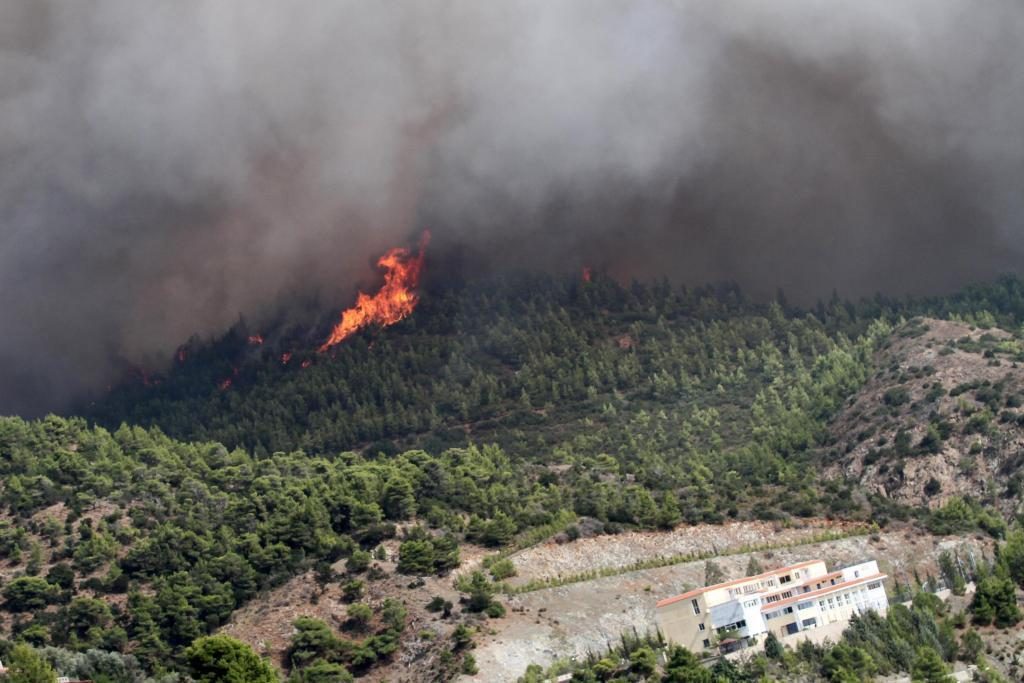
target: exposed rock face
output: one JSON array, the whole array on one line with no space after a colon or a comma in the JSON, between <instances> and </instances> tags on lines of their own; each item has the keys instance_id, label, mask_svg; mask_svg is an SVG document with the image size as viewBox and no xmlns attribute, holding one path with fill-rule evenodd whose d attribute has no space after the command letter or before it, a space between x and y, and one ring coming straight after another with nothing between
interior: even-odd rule
<instances>
[{"instance_id":1,"label":"exposed rock face","mask_svg":"<svg viewBox=\"0 0 1024 683\"><path fill-rule=\"evenodd\" d=\"M955 495L989 501L1008 514L1019 508L1024 480L1024 408L1024 346L1018 337L1000 329L981 329L958 322L916 318L896 331L890 344L876 354L877 373L833 421L827 476L857 478L865 488L904 504L938 507Z\"/></svg>"}]
</instances>

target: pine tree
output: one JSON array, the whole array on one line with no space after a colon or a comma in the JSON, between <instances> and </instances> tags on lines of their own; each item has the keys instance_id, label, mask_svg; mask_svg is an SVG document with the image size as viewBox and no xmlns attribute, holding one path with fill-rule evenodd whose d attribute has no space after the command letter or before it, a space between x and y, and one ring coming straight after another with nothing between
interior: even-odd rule
<instances>
[{"instance_id":1,"label":"pine tree","mask_svg":"<svg viewBox=\"0 0 1024 683\"><path fill-rule=\"evenodd\" d=\"M200 637L184 652L190 676L198 683L278 683L279 677L270 664L262 659L245 643L224 635Z\"/></svg>"},{"instance_id":2,"label":"pine tree","mask_svg":"<svg viewBox=\"0 0 1024 683\"><path fill-rule=\"evenodd\" d=\"M403 477L396 477L388 482L384 490L383 511L388 519L397 520L406 520L413 516L416 510L416 501L413 487L410 481Z\"/></svg>"},{"instance_id":3,"label":"pine tree","mask_svg":"<svg viewBox=\"0 0 1024 683\"><path fill-rule=\"evenodd\" d=\"M56 683L56 673L50 665L30 646L23 644L18 644L13 648L10 658L6 680L12 683Z\"/></svg>"},{"instance_id":4,"label":"pine tree","mask_svg":"<svg viewBox=\"0 0 1024 683\"><path fill-rule=\"evenodd\" d=\"M916 683L953 683L954 679L949 675L946 667L937 651L933 648L925 646L918 649L912 665L912 680Z\"/></svg>"},{"instance_id":5,"label":"pine tree","mask_svg":"<svg viewBox=\"0 0 1024 683\"><path fill-rule=\"evenodd\" d=\"M399 558L397 569L398 573L416 575L427 575L433 573L435 560L434 547L430 540L408 540L402 543L399 548Z\"/></svg>"},{"instance_id":6,"label":"pine tree","mask_svg":"<svg viewBox=\"0 0 1024 683\"><path fill-rule=\"evenodd\" d=\"M770 632L769 633L765 640L764 649L765 655L769 658L775 660L781 659L784 653L784 648L774 633Z\"/></svg>"}]
</instances>

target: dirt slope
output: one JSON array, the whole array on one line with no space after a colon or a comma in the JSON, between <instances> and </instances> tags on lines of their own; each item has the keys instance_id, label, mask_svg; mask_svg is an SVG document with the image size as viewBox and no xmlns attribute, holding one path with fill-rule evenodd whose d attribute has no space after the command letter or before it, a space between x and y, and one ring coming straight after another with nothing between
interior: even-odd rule
<instances>
[{"instance_id":1,"label":"dirt slope","mask_svg":"<svg viewBox=\"0 0 1024 683\"><path fill-rule=\"evenodd\" d=\"M700 561L641 571L522 594L508 599L509 616L489 623L494 632L482 639L474 653L479 667L478 675L460 677L463 682L498 683L515 681L530 663L549 664L558 659L585 656L588 651L602 651L621 634L634 628L641 632L654 627L654 603L703 582L705 563ZM936 562L941 550L956 549L962 554L990 552L990 541L980 538L932 537L907 529L758 553L754 554L764 567L780 566L812 559L823 559L831 566L848 564L868 558L877 559L883 570L905 582L911 580L915 568L923 575L937 573ZM715 560L728 579L744 576L750 554L737 554ZM583 544L570 544L563 552L577 552L580 564L595 556L594 548ZM724 547L729 542L726 534L718 537Z\"/></svg>"}]
</instances>

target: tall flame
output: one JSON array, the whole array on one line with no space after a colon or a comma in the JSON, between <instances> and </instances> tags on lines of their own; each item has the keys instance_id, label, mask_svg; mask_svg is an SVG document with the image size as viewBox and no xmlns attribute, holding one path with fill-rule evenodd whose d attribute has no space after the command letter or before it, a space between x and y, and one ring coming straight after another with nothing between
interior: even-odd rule
<instances>
[{"instance_id":1,"label":"tall flame","mask_svg":"<svg viewBox=\"0 0 1024 683\"><path fill-rule=\"evenodd\" d=\"M409 249L400 247L392 248L379 259L377 265L385 271L383 287L373 296L359 291L356 304L341 313L341 320L334 328L328 338L318 350L322 353L343 341L356 332L372 324L387 326L397 323L412 313L419 300L416 290L423 267L425 249L430 239L430 232L425 230L420 241L418 253L414 256Z\"/></svg>"}]
</instances>

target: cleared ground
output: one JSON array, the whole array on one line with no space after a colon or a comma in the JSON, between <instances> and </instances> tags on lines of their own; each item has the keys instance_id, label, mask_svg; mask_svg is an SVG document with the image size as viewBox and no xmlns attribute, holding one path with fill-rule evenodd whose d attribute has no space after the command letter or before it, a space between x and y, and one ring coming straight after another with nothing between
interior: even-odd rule
<instances>
[{"instance_id":1,"label":"cleared ground","mask_svg":"<svg viewBox=\"0 0 1024 683\"><path fill-rule=\"evenodd\" d=\"M474 654L480 670L476 676L463 676L460 681L489 682L515 681L530 663L547 664L556 660L584 656L588 651L601 652L624 631L653 629L655 601L703 583L705 562L699 561L640 571L522 594L508 599L509 617L488 623L494 631L481 638ZM962 554L991 546L985 538L939 537L925 536L912 531L889 531L883 533L753 553L764 567L780 566L816 558L824 559L830 566L849 564L867 558L877 559L885 572L910 582L915 568L920 574L937 573L936 560L941 550L958 548ZM692 527L675 531L671 536L691 534L695 537L713 538L722 551L744 544L733 539L745 539L753 529L762 530L759 525L736 524L725 527ZM547 549L559 562L586 565L589 557L599 566L607 560L594 544L603 539L592 540ZM728 580L743 576L751 554L736 554L715 559ZM527 551L516 559L524 576L537 570L529 564L545 557L544 547ZM647 547L646 540L667 539L670 535L644 534L640 547ZM613 545L624 542L619 536L604 540ZM811 527L804 531L810 536L824 529Z\"/></svg>"}]
</instances>

